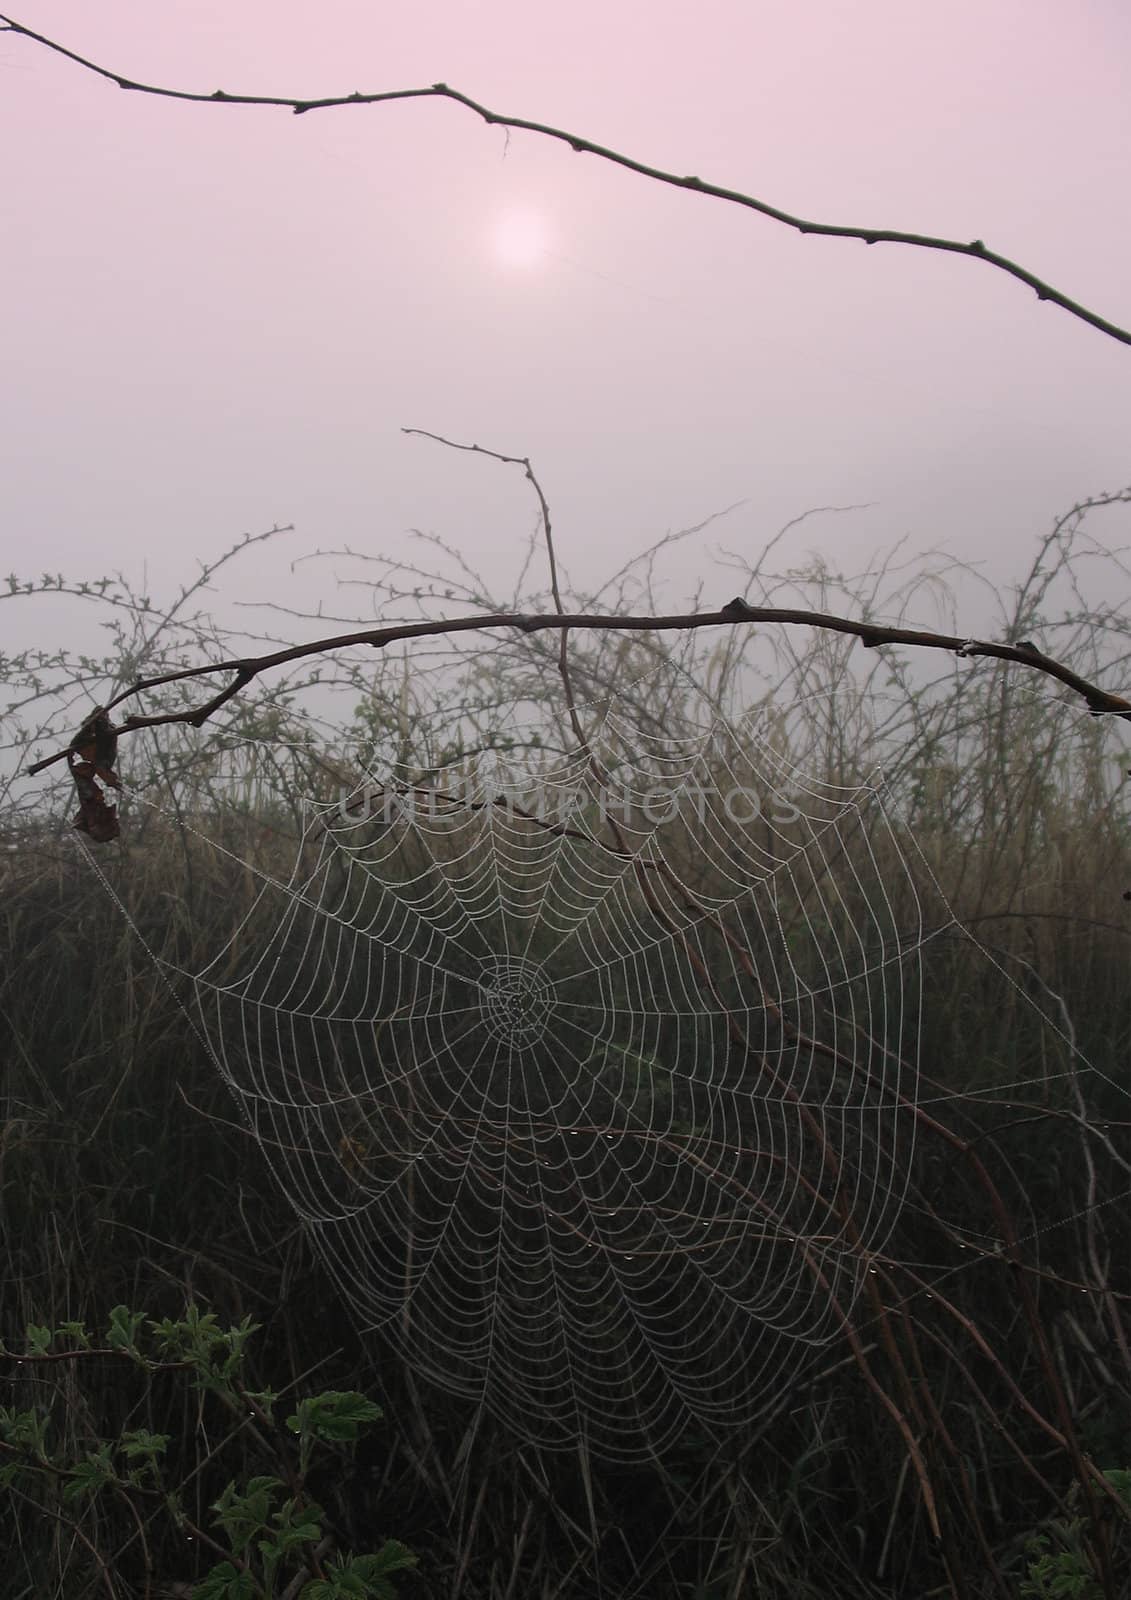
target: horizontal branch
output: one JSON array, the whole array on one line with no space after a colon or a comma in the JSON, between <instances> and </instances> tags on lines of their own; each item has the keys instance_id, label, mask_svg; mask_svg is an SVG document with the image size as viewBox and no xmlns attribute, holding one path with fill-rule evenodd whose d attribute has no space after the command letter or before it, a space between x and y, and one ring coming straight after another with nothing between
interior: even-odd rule
<instances>
[{"instance_id":1,"label":"horizontal branch","mask_svg":"<svg viewBox=\"0 0 1131 1600\"><path fill-rule=\"evenodd\" d=\"M9 1360L17 1365L42 1366L57 1364L76 1364L98 1359L129 1362L147 1373L188 1370L194 1369L198 1364L189 1360L149 1360L128 1349L117 1347L92 1347L88 1346L60 1351L16 1352L0 1346L0 1360Z\"/></svg>"},{"instance_id":2,"label":"horizontal branch","mask_svg":"<svg viewBox=\"0 0 1131 1600\"><path fill-rule=\"evenodd\" d=\"M805 626L855 637L868 649L893 644L944 651L968 658L985 657L1021 665L1053 677L1083 699L1092 713L1131 719L1131 700L1108 692L1026 642L1010 645L903 627L885 626L802 609L754 606L737 597L716 611L660 615L613 615L582 613L499 613L396 624L347 633L303 643L258 656L205 664L142 679L122 691L101 712L103 718L128 699L171 684L230 673L230 681L209 699L190 709L146 715L134 714L107 730L116 736L159 726L186 724L198 728L264 672L357 645L380 649L405 640L502 629L531 634L552 629L620 632L665 632L759 624ZM27 770L34 775L66 758L73 745L35 763Z\"/></svg>"},{"instance_id":3,"label":"horizontal branch","mask_svg":"<svg viewBox=\"0 0 1131 1600\"><path fill-rule=\"evenodd\" d=\"M174 89L138 81L98 64L9 17L0 15L0 29L28 38L124 90L185 102L285 108L297 114L333 108L419 99L444 99L466 108L488 125L528 132L564 144L577 153L588 154L649 179L741 206L803 234L859 240L867 244L891 243L971 257L1001 271L1032 289L1040 300L1054 304L1117 341L1131 345L1131 332L1081 305L1021 265L987 247L982 240L964 241L894 229L825 223L802 218L748 194L692 175L683 175L650 164L561 128L529 118L499 113L443 82L421 87L311 98L233 93L218 89L209 93Z\"/></svg>"}]
</instances>

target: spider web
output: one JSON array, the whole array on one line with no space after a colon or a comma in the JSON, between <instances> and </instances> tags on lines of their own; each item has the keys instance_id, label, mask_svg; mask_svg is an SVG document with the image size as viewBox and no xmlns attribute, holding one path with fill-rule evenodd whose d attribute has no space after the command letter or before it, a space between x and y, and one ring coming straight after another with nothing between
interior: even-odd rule
<instances>
[{"instance_id":1,"label":"spider web","mask_svg":"<svg viewBox=\"0 0 1131 1600\"><path fill-rule=\"evenodd\" d=\"M586 707L588 749L555 754L519 725L515 748L449 764L423 787L377 773L333 804L308 802L293 872L286 882L266 878L233 938L193 980L196 1009L218 1064L286 1194L306 1224L362 1329L381 1329L415 1369L552 1447L584 1439L599 1453L630 1460L692 1427L712 1435L755 1419L845 1326L872 1252L882 1249L898 1215L912 1162L919 1028L920 905L882 774L848 790L807 779L783 754L771 723L749 718L645 736L612 703Z\"/></svg>"}]
</instances>

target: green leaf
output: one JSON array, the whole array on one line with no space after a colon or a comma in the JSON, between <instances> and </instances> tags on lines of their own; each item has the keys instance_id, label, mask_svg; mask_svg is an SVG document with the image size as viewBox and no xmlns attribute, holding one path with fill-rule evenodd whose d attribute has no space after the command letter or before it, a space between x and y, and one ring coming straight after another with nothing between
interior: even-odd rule
<instances>
[{"instance_id":1,"label":"green leaf","mask_svg":"<svg viewBox=\"0 0 1131 1600\"><path fill-rule=\"evenodd\" d=\"M212 1569L201 1582L195 1585L191 1592L192 1600L256 1600L258 1586L249 1572L240 1570L225 1560Z\"/></svg>"},{"instance_id":2,"label":"green leaf","mask_svg":"<svg viewBox=\"0 0 1131 1600\"><path fill-rule=\"evenodd\" d=\"M301 1589L299 1600L396 1600L396 1589L391 1580L392 1574L413 1568L417 1565L417 1557L399 1541L387 1540L378 1553L332 1558L327 1567L325 1578L313 1580Z\"/></svg>"},{"instance_id":3,"label":"green leaf","mask_svg":"<svg viewBox=\"0 0 1131 1600\"><path fill-rule=\"evenodd\" d=\"M52 1341L52 1331L43 1325L29 1324L26 1329L26 1337L29 1354L39 1355L47 1352Z\"/></svg>"},{"instance_id":4,"label":"green leaf","mask_svg":"<svg viewBox=\"0 0 1131 1600\"><path fill-rule=\"evenodd\" d=\"M72 1469L68 1480L63 1487L62 1493L65 1500L71 1502L95 1493L108 1484L116 1481L111 1461L112 1445L105 1443L95 1452L88 1453L86 1460L78 1464Z\"/></svg>"},{"instance_id":5,"label":"green leaf","mask_svg":"<svg viewBox=\"0 0 1131 1600\"><path fill-rule=\"evenodd\" d=\"M317 1543L322 1536L321 1522L323 1515L321 1508L311 1502L300 1505L291 1498L272 1516L276 1526L268 1538L259 1541L259 1550L266 1560L276 1562L282 1559L294 1548L304 1543Z\"/></svg>"},{"instance_id":6,"label":"green leaf","mask_svg":"<svg viewBox=\"0 0 1131 1600\"><path fill-rule=\"evenodd\" d=\"M143 1429L123 1431L120 1441L120 1449L130 1461L152 1461L164 1454L171 1436L151 1433Z\"/></svg>"},{"instance_id":7,"label":"green leaf","mask_svg":"<svg viewBox=\"0 0 1131 1600\"><path fill-rule=\"evenodd\" d=\"M391 1539L385 1541L378 1553L354 1558L355 1565L359 1565L363 1570L363 1575L369 1580L403 1570L415 1568L419 1559L409 1548L399 1541Z\"/></svg>"},{"instance_id":8,"label":"green leaf","mask_svg":"<svg viewBox=\"0 0 1131 1600\"><path fill-rule=\"evenodd\" d=\"M43 1454L46 1418L35 1410L16 1411L0 1405L0 1439L22 1450L36 1454Z\"/></svg>"},{"instance_id":9,"label":"green leaf","mask_svg":"<svg viewBox=\"0 0 1131 1600\"><path fill-rule=\"evenodd\" d=\"M229 1380L238 1372L243 1362L247 1341L260 1326L249 1315L227 1330L221 1329L214 1313L203 1313L191 1303L180 1320L152 1320L149 1325L161 1353L169 1359L189 1361L197 1370L199 1387L230 1394Z\"/></svg>"},{"instance_id":10,"label":"green leaf","mask_svg":"<svg viewBox=\"0 0 1131 1600\"><path fill-rule=\"evenodd\" d=\"M197 1306L191 1304L186 1307L184 1317L179 1320L164 1319L150 1322L150 1327L167 1354L176 1359L186 1359L206 1354L219 1334L214 1313L201 1313Z\"/></svg>"},{"instance_id":11,"label":"green leaf","mask_svg":"<svg viewBox=\"0 0 1131 1600\"><path fill-rule=\"evenodd\" d=\"M300 1402L296 1412L287 1418L287 1425L300 1439L300 1473L305 1477L315 1441L350 1442L356 1440L360 1425L382 1416L381 1408L357 1392L326 1391Z\"/></svg>"},{"instance_id":12,"label":"green leaf","mask_svg":"<svg viewBox=\"0 0 1131 1600\"><path fill-rule=\"evenodd\" d=\"M245 1391L248 1399L260 1407L270 1420L273 1416L273 1407L278 1398L277 1393L269 1388L255 1391L249 1390Z\"/></svg>"},{"instance_id":13,"label":"green leaf","mask_svg":"<svg viewBox=\"0 0 1131 1600\"><path fill-rule=\"evenodd\" d=\"M82 1348L90 1348L91 1344L90 1335L82 1322L74 1321L66 1321L61 1323L55 1332L55 1337L64 1337L72 1339Z\"/></svg>"},{"instance_id":14,"label":"green leaf","mask_svg":"<svg viewBox=\"0 0 1131 1600\"><path fill-rule=\"evenodd\" d=\"M211 1508L216 1515L215 1520L225 1533L235 1554L241 1555L254 1538L267 1531L272 1512L273 1500L276 1492L283 1487L281 1481L273 1477L259 1476L250 1480L241 1492L232 1479Z\"/></svg>"},{"instance_id":15,"label":"green leaf","mask_svg":"<svg viewBox=\"0 0 1131 1600\"><path fill-rule=\"evenodd\" d=\"M1125 1502L1131 1507L1131 1469L1107 1469L1103 1475Z\"/></svg>"},{"instance_id":16,"label":"green leaf","mask_svg":"<svg viewBox=\"0 0 1131 1600\"><path fill-rule=\"evenodd\" d=\"M110 1349L136 1351L136 1341L138 1332L144 1320L144 1313L132 1312L124 1304L111 1308L109 1326L107 1336L107 1343Z\"/></svg>"},{"instance_id":17,"label":"green leaf","mask_svg":"<svg viewBox=\"0 0 1131 1600\"><path fill-rule=\"evenodd\" d=\"M351 1442L357 1440L359 1428L364 1424L378 1420L383 1414L380 1407L358 1392L327 1391L321 1394L300 1402L296 1412L287 1418L287 1425L294 1433L334 1442Z\"/></svg>"}]
</instances>

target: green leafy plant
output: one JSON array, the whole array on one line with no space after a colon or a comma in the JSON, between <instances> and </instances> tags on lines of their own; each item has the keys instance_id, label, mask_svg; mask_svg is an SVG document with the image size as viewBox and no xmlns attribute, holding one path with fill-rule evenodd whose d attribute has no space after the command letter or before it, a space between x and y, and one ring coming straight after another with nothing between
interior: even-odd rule
<instances>
[{"instance_id":1,"label":"green leafy plant","mask_svg":"<svg viewBox=\"0 0 1131 1600\"><path fill-rule=\"evenodd\" d=\"M383 1412L358 1392L330 1390L301 1398L282 1427L274 1417L278 1395L246 1384L247 1343L257 1328L249 1317L225 1329L214 1314L189 1304L181 1318L153 1320L122 1305L113 1308L101 1338L74 1321L27 1327L22 1351L0 1350L0 1355L40 1378L65 1374L72 1380L108 1361L127 1364L151 1383L167 1372L227 1413L228 1433L207 1455L213 1464L237 1433L249 1430L274 1471L243 1479L231 1478L208 1508L211 1530L197 1524L185 1482L180 1481L173 1434L128 1425L81 1448L56 1413L57 1390L37 1383L38 1397L30 1407L0 1407L0 1493L36 1505L81 1541L94 1558L105 1592L117 1594L140 1549L147 1595L153 1583L158 1522L164 1522L167 1543L181 1549L188 1543L217 1557L190 1590L194 1600L395 1600L394 1578L415 1566L415 1555L397 1540L386 1540L375 1553L342 1550L332 1520L307 1491L307 1478L319 1450L350 1450ZM115 1524L102 1502L125 1505L136 1536L108 1548Z\"/></svg>"},{"instance_id":2,"label":"green leafy plant","mask_svg":"<svg viewBox=\"0 0 1131 1600\"><path fill-rule=\"evenodd\" d=\"M1027 1541L1028 1577L1020 1586L1020 1594L1028 1600L1104 1600L1105 1593L1101 1577L1097 1572L1088 1537L1090 1530L1088 1519L1081 1516L1056 1520L1048 1524L1048 1529ZM1131 1470L1113 1469L1103 1474L1127 1506L1131 1507Z\"/></svg>"}]
</instances>

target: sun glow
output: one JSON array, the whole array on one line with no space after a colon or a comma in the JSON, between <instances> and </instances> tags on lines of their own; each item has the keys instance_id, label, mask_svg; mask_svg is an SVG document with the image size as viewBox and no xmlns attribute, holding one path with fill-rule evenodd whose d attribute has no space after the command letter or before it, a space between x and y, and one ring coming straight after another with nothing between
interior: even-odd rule
<instances>
[{"instance_id":1,"label":"sun glow","mask_svg":"<svg viewBox=\"0 0 1131 1600\"><path fill-rule=\"evenodd\" d=\"M545 256L549 240L548 230L543 218L532 212L513 212L501 216L493 226L490 239L492 252L498 262L512 270L529 270L538 265Z\"/></svg>"}]
</instances>

